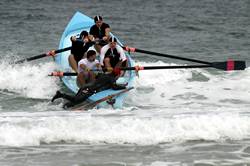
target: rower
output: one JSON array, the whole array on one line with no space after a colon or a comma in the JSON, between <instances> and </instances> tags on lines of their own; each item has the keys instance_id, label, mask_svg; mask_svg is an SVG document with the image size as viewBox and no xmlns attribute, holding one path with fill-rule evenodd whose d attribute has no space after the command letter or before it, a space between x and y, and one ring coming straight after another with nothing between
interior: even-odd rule
<instances>
[{"instance_id":1,"label":"rower","mask_svg":"<svg viewBox=\"0 0 250 166\"><path fill-rule=\"evenodd\" d=\"M108 41L110 36L109 34L111 30L109 25L103 22L103 18L100 16L98 15L94 17L95 26L94 24L90 29L89 34L90 32L90 37L95 39L96 40L103 40L101 41L95 45L95 48L99 54L101 48L105 45L106 45Z\"/></svg>"},{"instance_id":2,"label":"rower","mask_svg":"<svg viewBox=\"0 0 250 166\"><path fill-rule=\"evenodd\" d=\"M96 52L93 50L89 50L87 53L87 57L79 61L78 65L78 69L77 82L78 87L82 87L87 83L93 82L95 79L96 73L98 73L92 70L96 69L102 72L102 69L100 63L96 58Z\"/></svg>"},{"instance_id":3,"label":"rower","mask_svg":"<svg viewBox=\"0 0 250 166\"><path fill-rule=\"evenodd\" d=\"M70 38L72 43L71 53L68 59L70 65L75 72L78 72L78 63L84 56L84 55L87 51L94 43L90 40L91 38L88 33L87 31L82 31L79 38L76 38L76 36L73 36Z\"/></svg>"},{"instance_id":4,"label":"rower","mask_svg":"<svg viewBox=\"0 0 250 166\"><path fill-rule=\"evenodd\" d=\"M126 67L128 66L127 62L127 58L124 51L122 47L117 44L117 40L116 38L112 36L109 40L109 43L103 47L102 47L100 55L100 63L104 69L111 69L111 70L116 67ZM121 71L120 75L117 77L125 75L124 74L124 71Z\"/></svg>"}]
</instances>

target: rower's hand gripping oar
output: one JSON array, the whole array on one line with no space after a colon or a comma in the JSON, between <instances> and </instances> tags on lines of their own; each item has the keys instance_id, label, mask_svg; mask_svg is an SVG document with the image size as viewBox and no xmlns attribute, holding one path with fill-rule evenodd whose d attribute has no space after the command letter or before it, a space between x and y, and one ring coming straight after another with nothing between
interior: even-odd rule
<instances>
[{"instance_id":1,"label":"rower's hand gripping oar","mask_svg":"<svg viewBox=\"0 0 250 166\"><path fill-rule=\"evenodd\" d=\"M55 54L70 50L71 48L72 47L67 47L65 48L56 50L52 50L46 53L45 53L31 57L20 60L14 62L14 64L18 64L28 61L30 61L43 58L44 57L51 56L55 56Z\"/></svg>"},{"instance_id":2,"label":"rower's hand gripping oar","mask_svg":"<svg viewBox=\"0 0 250 166\"><path fill-rule=\"evenodd\" d=\"M54 72L53 72L47 76L54 76L58 77L69 76L77 76L77 73L68 72L56 71Z\"/></svg>"},{"instance_id":3,"label":"rower's hand gripping oar","mask_svg":"<svg viewBox=\"0 0 250 166\"><path fill-rule=\"evenodd\" d=\"M246 64L245 61L234 61L230 59L228 61L224 62L208 62L194 59L182 57L177 56L173 55L165 54L149 51L144 50L136 48L129 47L125 46L127 47L121 47L125 50L131 52L136 52L148 54L162 57L166 57L169 58L182 60L204 64L208 65L208 67L212 67L217 69L226 70L244 70L246 68Z\"/></svg>"}]
</instances>

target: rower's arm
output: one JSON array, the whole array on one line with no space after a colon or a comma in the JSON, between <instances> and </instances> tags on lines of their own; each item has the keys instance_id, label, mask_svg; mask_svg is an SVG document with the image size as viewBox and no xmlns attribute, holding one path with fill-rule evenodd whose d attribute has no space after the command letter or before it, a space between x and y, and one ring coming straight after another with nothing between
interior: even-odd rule
<instances>
[{"instance_id":1,"label":"rower's arm","mask_svg":"<svg viewBox=\"0 0 250 166\"><path fill-rule=\"evenodd\" d=\"M74 42L77 40L76 36L71 36L70 39L73 43Z\"/></svg>"},{"instance_id":2,"label":"rower's arm","mask_svg":"<svg viewBox=\"0 0 250 166\"><path fill-rule=\"evenodd\" d=\"M98 62L96 65L97 70L98 69L102 69L101 66L102 65Z\"/></svg>"},{"instance_id":3,"label":"rower's arm","mask_svg":"<svg viewBox=\"0 0 250 166\"><path fill-rule=\"evenodd\" d=\"M108 44L107 46L106 44L105 46L101 48L100 55L100 62L101 66L104 66L104 61L103 63L105 55L107 51L109 48Z\"/></svg>"},{"instance_id":4,"label":"rower's arm","mask_svg":"<svg viewBox=\"0 0 250 166\"><path fill-rule=\"evenodd\" d=\"M120 55L120 60L123 62L127 60L127 58L124 51L122 47L118 45L116 45L116 49L117 49Z\"/></svg>"},{"instance_id":5,"label":"rower's arm","mask_svg":"<svg viewBox=\"0 0 250 166\"><path fill-rule=\"evenodd\" d=\"M108 40L110 35L111 29L110 28L106 28L105 31L105 35L107 38Z\"/></svg>"},{"instance_id":6,"label":"rower's arm","mask_svg":"<svg viewBox=\"0 0 250 166\"><path fill-rule=\"evenodd\" d=\"M82 68L84 70L88 69L87 68L84 64L80 64L80 68Z\"/></svg>"},{"instance_id":7,"label":"rower's arm","mask_svg":"<svg viewBox=\"0 0 250 166\"><path fill-rule=\"evenodd\" d=\"M94 41L94 36L89 34L88 37L88 38L90 41Z\"/></svg>"}]
</instances>

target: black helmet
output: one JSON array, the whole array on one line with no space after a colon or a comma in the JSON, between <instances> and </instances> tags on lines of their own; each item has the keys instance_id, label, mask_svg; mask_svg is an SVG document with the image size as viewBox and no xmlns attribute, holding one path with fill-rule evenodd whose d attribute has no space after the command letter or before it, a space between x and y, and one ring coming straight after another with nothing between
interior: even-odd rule
<instances>
[{"instance_id":1,"label":"black helmet","mask_svg":"<svg viewBox=\"0 0 250 166\"><path fill-rule=\"evenodd\" d=\"M94 17L94 21L96 22L101 20L102 22L102 17L99 15L98 15Z\"/></svg>"},{"instance_id":2,"label":"black helmet","mask_svg":"<svg viewBox=\"0 0 250 166\"><path fill-rule=\"evenodd\" d=\"M113 36L112 35L109 39L109 42L117 42L117 39Z\"/></svg>"},{"instance_id":3,"label":"black helmet","mask_svg":"<svg viewBox=\"0 0 250 166\"><path fill-rule=\"evenodd\" d=\"M80 38L88 36L88 32L86 31L82 31L80 34Z\"/></svg>"}]
</instances>

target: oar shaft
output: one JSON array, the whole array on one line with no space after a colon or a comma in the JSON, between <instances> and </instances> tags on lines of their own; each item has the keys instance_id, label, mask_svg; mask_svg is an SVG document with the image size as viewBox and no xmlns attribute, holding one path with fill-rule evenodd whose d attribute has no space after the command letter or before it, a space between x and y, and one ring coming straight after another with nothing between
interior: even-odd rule
<instances>
[{"instance_id":1,"label":"oar shaft","mask_svg":"<svg viewBox=\"0 0 250 166\"><path fill-rule=\"evenodd\" d=\"M115 72L120 73L121 70L137 70L135 71L144 70L150 70L167 69L180 69L197 68L203 68L214 67L211 65L191 65L187 66L144 66L146 67L142 66L128 67L119 67L111 69L104 69L104 70L112 72L112 71ZM49 76L64 77L62 76L77 76L77 73L67 72L55 71L57 72L52 72ZM94 69L96 70L91 70L94 71L103 71L99 69Z\"/></svg>"},{"instance_id":2,"label":"oar shaft","mask_svg":"<svg viewBox=\"0 0 250 166\"><path fill-rule=\"evenodd\" d=\"M36 56L31 57L16 61L15 64L19 64L25 62L26 61L30 61L42 58L48 56L53 56L49 54L49 51L48 53L44 53ZM70 47L65 47L67 48L59 49L54 51L55 54L70 50L72 48Z\"/></svg>"},{"instance_id":3,"label":"oar shaft","mask_svg":"<svg viewBox=\"0 0 250 166\"><path fill-rule=\"evenodd\" d=\"M44 54L41 54L33 57L27 58L16 62L14 63L18 63L26 61L30 61L42 58L48 56L45 52Z\"/></svg>"},{"instance_id":4,"label":"oar shaft","mask_svg":"<svg viewBox=\"0 0 250 166\"><path fill-rule=\"evenodd\" d=\"M181 69L196 68L205 68L214 67L211 65L190 65L188 66L144 66L146 67L140 66L130 67L126 67L118 68L121 70L151 70L166 69Z\"/></svg>"},{"instance_id":5,"label":"oar shaft","mask_svg":"<svg viewBox=\"0 0 250 166\"><path fill-rule=\"evenodd\" d=\"M182 57L177 56L173 55L160 53L149 51L136 48L124 47L122 48L127 51L136 52L148 54L157 56L170 58L175 59L187 61L199 63L203 64L207 64L210 65L211 63L212 62L208 62L194 59Z\"/></svg>"},{"instance_id":6,"label":"oar shaft","mask_svg":"<svg viewBox=\"0 0 250 166\"><path fill-rule=\"evenodd\" d=\"M147 70L164 69L180 69L197 68L208 68L212 67L213 68L222 70L226 71L237 70L244 70L246 67L245 61L237 61L229 60L225 62L214 62L210 64L198 65L190 65L172 66L148 66L142 67L144 66L127 67L119 68L119 70Z\"/></svg>"},{"instance_id":7,"label":"oar shaft","mask_svg":"<svg viewBox=\"0 0 250 166\"><path fill-rule=\"evenodd\" d=\"M56 55L58 53L59 53L70 50L72 47L70 47L72 46L61 49L55 50Z\"/></svg>"},{"instance_id":8,"label":"oar shaft","mask_svg":"<svg viewBox=\"0 0 250 166\"><path fill-rule=\"evenodd\" d=\"M103 71L101 70L112 72L119 74L121 70L133 70L137 71L142 70L148 70L167 69L181 69L200 68L213 68L222 70L226 71L237 70L244 70L246 67L245 61L236 61L230 60L226 62L214 62L210 64L196 65L190 65L172 66L143 66L125 67L108 68L102 69L94 69L91 71ZM58 72L53 72L48 76L57 76L61 77L66 76L77 76L77 73L60 72L60 71Z\"/></svg>"},{"instance_id":9,"label":"oar shaft","mask_svg":"<svg viewBox=\"0 0 250 166\"><path fill-rule=\"evenodd\" d=\"M28 58L27 58L20 60L19 60L15 62L14 63L14 64L18 64L22 63L26 61L32 61L33 60L42 58L47 56L47 54L41 54L36 56Z\"/></svg>"}]
</instances>

